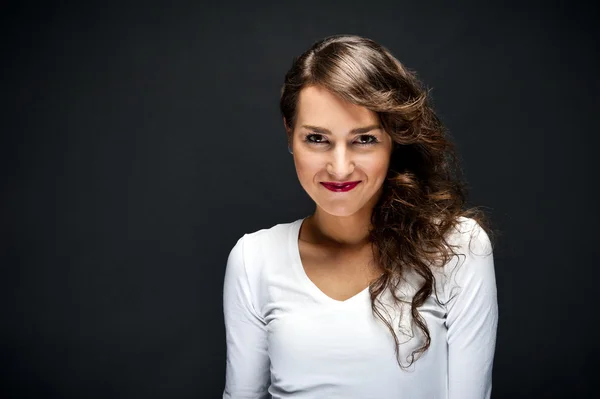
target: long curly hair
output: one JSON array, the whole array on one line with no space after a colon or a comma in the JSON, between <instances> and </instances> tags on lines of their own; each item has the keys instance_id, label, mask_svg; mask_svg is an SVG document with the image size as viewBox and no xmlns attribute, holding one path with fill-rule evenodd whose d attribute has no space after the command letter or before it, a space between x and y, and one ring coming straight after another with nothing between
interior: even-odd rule
<instances>
[{"instance_id":1,"label":"long curly hair","mask_svg":"<svg viewBox=\"0 0 600 399\"><path fill-rule=\"evenodd\" d=\"M388 171L381 196L372 213L369 239L373 243L374 259L383 268L383 274L369 286L372 312L383 321L394 337L397 363L404 369L399 354L399 340L390 322L384 317L385 309L381 308L379 298L384 291L389 290L396 305L406 300L397 295L399 287L408 272L415 272L423 282L410 301L410 314L413 321L423 334L423 344L409 355L409 366L430 347L431 337L425 321L417 310L434 291L438 301L433 267L445 265L456 253L446 238L448 232L458 224L461 216L474 219L487 234L493 247L495 233L485 212L477 207L466 207L468 190L464 180L456 147L432 107L428 91L417 78L415 73L407 69L383 46L370 39L354 35L333 35L317 41L305 52L294 60L281 89L280 112L285 119L288 135L292 133L296 118L296 108L300 91L310 85L320 86L347 101L366 108L377 113L385 130L393 139L393 147Z\"/></svg>"}]
</instances>

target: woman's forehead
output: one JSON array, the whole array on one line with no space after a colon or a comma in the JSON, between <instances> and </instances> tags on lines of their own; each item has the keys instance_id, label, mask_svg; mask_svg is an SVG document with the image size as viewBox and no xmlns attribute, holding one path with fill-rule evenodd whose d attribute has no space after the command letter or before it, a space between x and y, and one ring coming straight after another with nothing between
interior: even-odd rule
<instances>
[{"instance_id":1,"label":"woman's forehead","mask_svg":"<svg viewBox=\"0 0 600 399\"><path fill-rule=\"evenodd\" d=\"M326 89L318 86L310 86L301 90L298 100L297 109L296 126L300 127L304 125L313 126L318 126L329 130L338 129L342 129L351 130L356 128L379 124L379 117L376 113L364 107L349 102L332 93Z\"/></svg>"}]
</instances>

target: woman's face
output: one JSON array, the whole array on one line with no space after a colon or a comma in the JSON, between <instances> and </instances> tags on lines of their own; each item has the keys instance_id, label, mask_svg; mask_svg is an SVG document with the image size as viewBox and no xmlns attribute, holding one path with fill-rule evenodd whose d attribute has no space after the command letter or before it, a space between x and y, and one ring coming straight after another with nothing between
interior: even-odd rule
<instances>
[{"instance_id":1,"label":"woman's face","mask_svg":"<svg viewBox=\"0 0 600 399\"><path fill-rule=\"evenodd\" d=\"M308 194L323 211L336 216L350 216L366 207L372 208L378 200L388 169L392 146L392 139L382 128L377 114L363 107L345 101L319 86L309 86L301 90L298 101L296 122L293 128L291 143L296 170L301 185ZM345 182L359 182L351 190L343 191L334 187L332 192L325 183L343 183Z\"/></svg>"}]
</instances>

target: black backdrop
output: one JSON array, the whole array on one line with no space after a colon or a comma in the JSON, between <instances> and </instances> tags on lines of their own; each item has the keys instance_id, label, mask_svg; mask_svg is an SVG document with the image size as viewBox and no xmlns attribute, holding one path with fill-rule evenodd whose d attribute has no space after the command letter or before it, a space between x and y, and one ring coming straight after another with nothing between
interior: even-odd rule
<instances>
[{"instance_id":1,"label":"black backdrop","mask_svg":"<svg viewBox=\"0 0 600 399\"><path fill-rule=\"evenodd\" d=\"M277 107L280 86L291 61L318 38L339 32L365 35L385 45L429 86L437 109L459 147L471 192L471 203L487 208L500 234L495 256L500 312L493 390L493 398L587 397L591 394L593 362L599 358L598 333L594 333L597 266L598 211L592 195L598 185L597 172L599 66L595 7L574 3L441 2L412 1L231 3L171 2L40 4L1 1L0 149L1 179L0 359L2 397L76 398L218 398L223 391L225 348L222 315L222 285L226 256L241 234L299 218L314 209L296 178Z\"/></svg>"}]
</instances>

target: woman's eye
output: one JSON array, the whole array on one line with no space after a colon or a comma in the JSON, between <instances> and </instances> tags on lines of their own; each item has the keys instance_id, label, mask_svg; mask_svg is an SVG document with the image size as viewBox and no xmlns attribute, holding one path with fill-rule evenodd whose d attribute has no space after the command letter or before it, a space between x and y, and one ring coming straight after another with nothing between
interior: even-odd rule
<instances>
[{"instance_id":1,"label":"woman's eye","mask_svg":"<svg viewBox=\"0 0 600 399\"><path fill-rule=\"evenodd\" d=\"M310 143L320 144L323 143L322 138L323 140L323 136L319 134L310 134L306 136L306 141L308 141Z\"/></svg>"},{"instance_id":2,"label":"woman's eye","mask_svg":"<svg viewBox=\"0 0 600 399\"><path fill-rule=\"evenodd\" d=\"M374 144L377 142L377 138L375 136L371 135L361 135L359 139L359 140L358 144L363 145L369 145ZM367 141L362 141L365 140Z\"/></svg>"},{"instance_id":3,"label":"woman's eye","mask_svg":"<svg viewBox=\"0 0 600 399\"><path fill-rule=\"evenodd\" d=\"M361 135L356 143L357 144L363 146L372 145L378 142L377 138L372 135ZM324 136L320 134L310 134L305 137L305 141L312 144L323 144L327 142L324 138Z\"/></svg>"}]
</instances>

